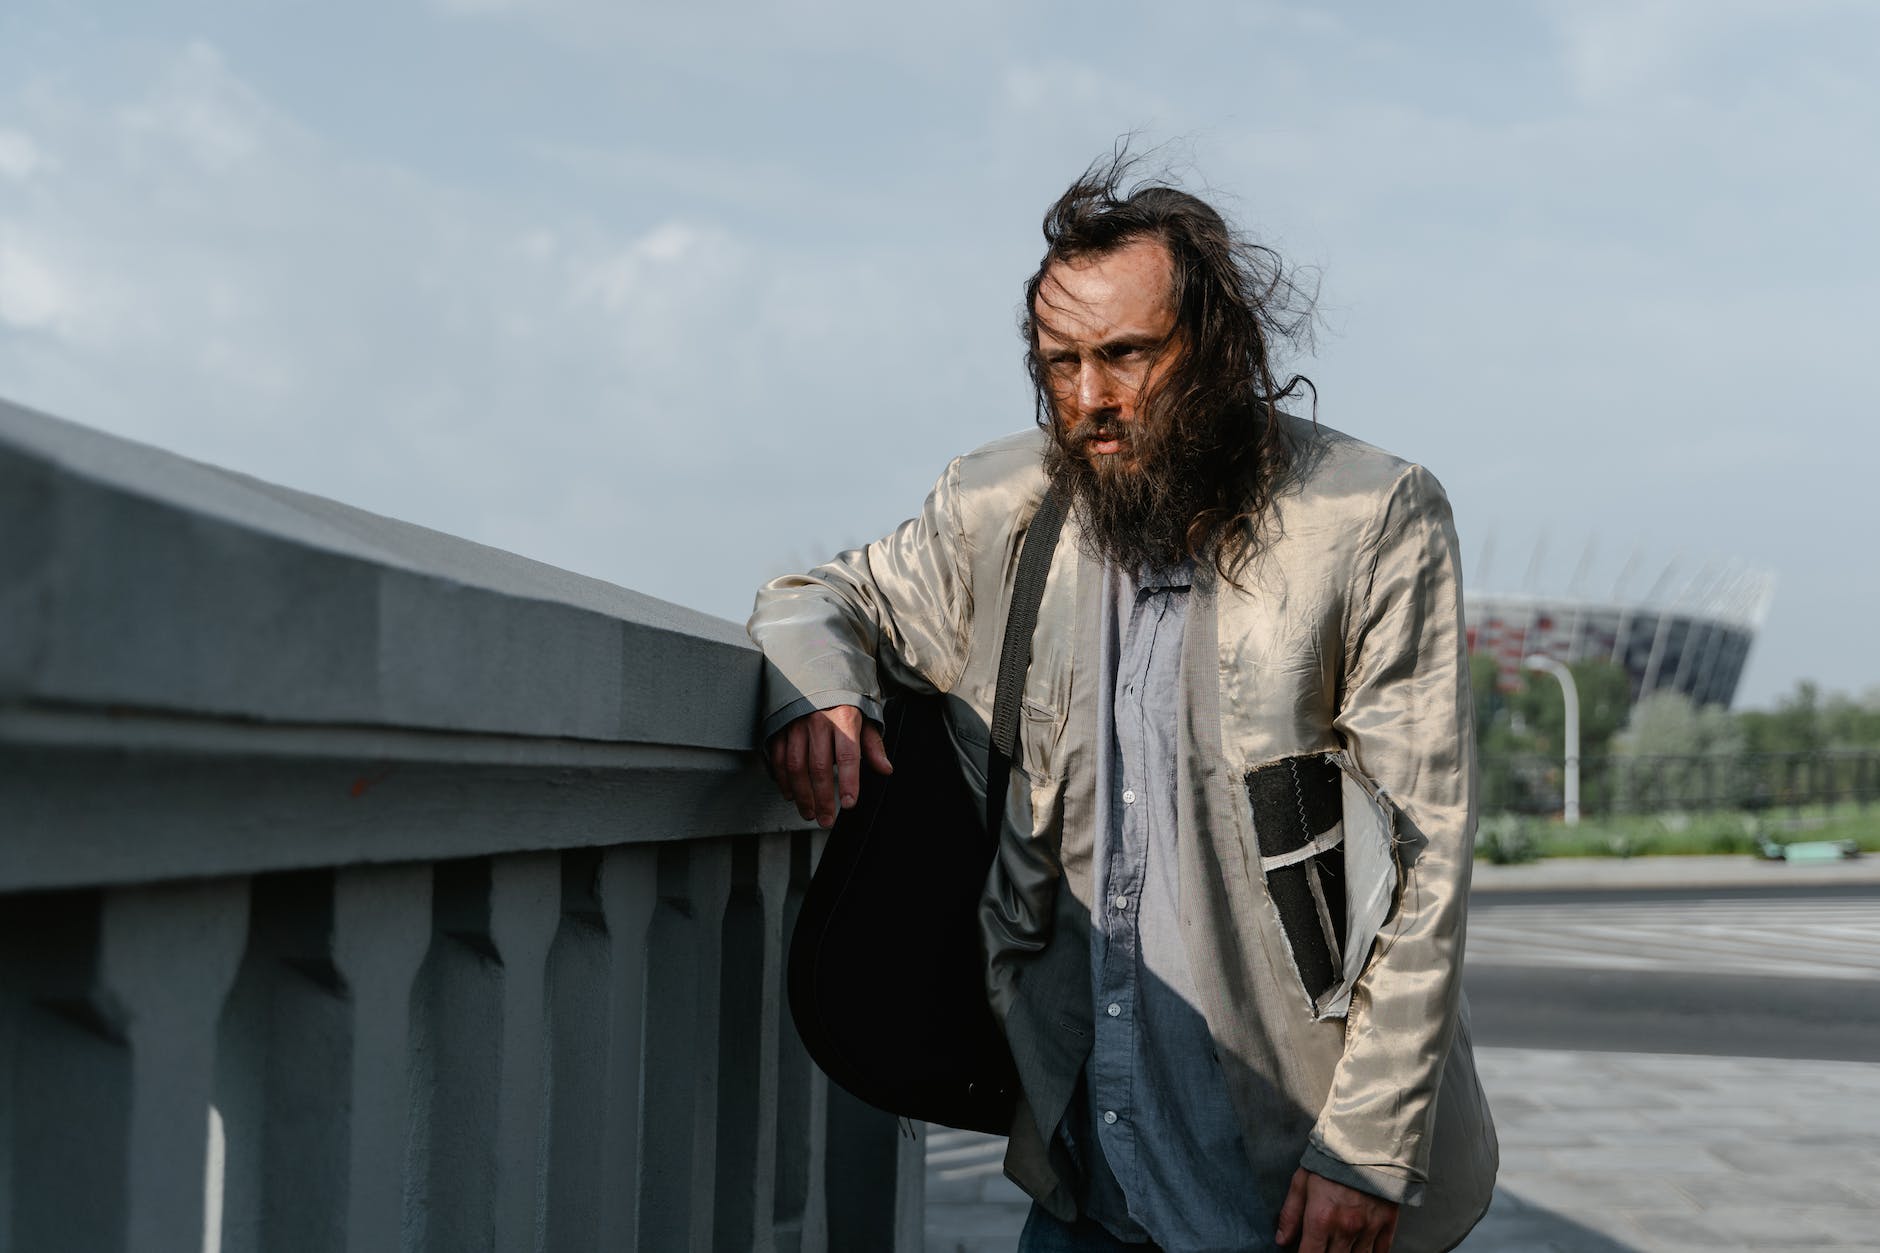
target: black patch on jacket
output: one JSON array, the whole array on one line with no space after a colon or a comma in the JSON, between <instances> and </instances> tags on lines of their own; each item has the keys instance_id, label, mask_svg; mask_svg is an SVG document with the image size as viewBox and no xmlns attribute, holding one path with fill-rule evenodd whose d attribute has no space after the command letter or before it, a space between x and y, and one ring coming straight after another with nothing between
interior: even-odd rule
<instances>
[{"instance_id":1,"label":"black patch on jacket","mask_svg":"<svg viewBox=\"0 0 1880 1253\"><path fill-rule=\"evenodd\" d=\"M1268 892L1278 910L1301 980L1314 1003L1339 982L1347 928L1343 843L1288 865L1263 869ZM1254 828L1262 859L1281 858L1296 852L1340 823L1342 816L1342 788L1338 765L1319 754L1288 758L1253 770L1245 777Z\"/></svg>"}]
</instances>

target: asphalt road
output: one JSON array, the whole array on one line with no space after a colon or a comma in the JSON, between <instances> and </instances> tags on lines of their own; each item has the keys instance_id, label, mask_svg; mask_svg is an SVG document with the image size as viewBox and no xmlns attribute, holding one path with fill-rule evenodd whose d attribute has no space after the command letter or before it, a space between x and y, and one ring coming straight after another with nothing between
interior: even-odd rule
<instances>
[{"instance_id":1,"label":"asphalt road","mask_svg":"<svg viewBox=\"0 0 1880 1253\"><path fill-rule=\"evenodd\" d=\"M1563 891L1504 893L1472 901L1470 954L1465 976L1476 1042L1487 1046L1880 1062L1880 981L1862 975L1880 956L1880 884L1831 888L1729 890ZM1523 935L1531 930L1550 947L1527 951ZM1839 977L1818 977L1831 966Z\"/></svg>"}]
</instances>

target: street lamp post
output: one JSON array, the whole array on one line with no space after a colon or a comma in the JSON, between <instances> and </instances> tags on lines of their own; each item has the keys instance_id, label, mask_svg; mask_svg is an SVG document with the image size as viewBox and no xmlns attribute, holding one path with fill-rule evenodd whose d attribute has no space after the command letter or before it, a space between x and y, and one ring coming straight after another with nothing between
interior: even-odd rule
<instances>
[{"instance_id":1,"label":"street lamp post","mask_svg":"<svg viewBox=\"0 0 1880 1253\"><path fill-rule=\"evenodd\" d=\"M1565 706L1565 748L1564 821L1566 825L1577 825L1580 817L1579 788L1580 756L1579 729L1579 704L1576 685L1569 667L1552 657L1536 654L1524 658L1524 668L1549 673L1560 682Z\"/></svg>"}]
</instances>

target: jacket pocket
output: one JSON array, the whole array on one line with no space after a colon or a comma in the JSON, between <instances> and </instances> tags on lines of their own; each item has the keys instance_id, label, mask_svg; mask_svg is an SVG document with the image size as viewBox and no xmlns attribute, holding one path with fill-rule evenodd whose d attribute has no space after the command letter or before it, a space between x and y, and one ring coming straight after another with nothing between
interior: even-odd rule
<instances>
[{"instance_id":1,"label":"jacket pocket","mask_svg":"<svg viewBox=\"0 0 1880 1253\"><path fill-rule=\"evenodd\" d=\"M1347 1013L1353 986L1362 974L1395 895L1397 876L1393 847L1394 809L1384 792L1362 775L1344 752L1291 756L1249 772L1246 781L1263 878L1279 916L1296 973L1316 1019L1337 1018Z\"/></svg>"},{"instance_id":2,"label":"jacket pocket","mask_svg":"<svg viewBox=\"0 0 1880 1253\"><path fill-rule=\"evenodd\" d=\"M1278 913L1298 977L1313 1008L1340 983L1347 940L1346 885L1343 864L1344 831L1340 771L1328 758L1316 754L1286 758L1249 772L1245 779L1267 892Z\"/></svg>"}]
</instances>

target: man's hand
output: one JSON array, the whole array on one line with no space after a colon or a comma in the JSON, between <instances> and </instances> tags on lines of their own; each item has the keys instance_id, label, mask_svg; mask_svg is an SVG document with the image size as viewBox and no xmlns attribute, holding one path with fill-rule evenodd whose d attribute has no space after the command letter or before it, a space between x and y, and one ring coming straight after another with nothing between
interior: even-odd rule
<instances>
[{"instance_id":1,"label":"man's hand","mask_svg":"<svg viewBox=\"0 0 1880 1253\"><path fill-rule=\"evenodd\" d=\"M893 773L880 732L856 706L845 705L813 712L793 720L768 740L766 761L782 795L795 804L804 820L814 818L822 828L833 827L839 808L851 808L859 794L861 761L865 758L869 767L879 775Z\"/></svg>"},{"instance_id":2,"label":"man's hand","mask_svg":"<svg viewBox=\"0 0 1880 1253\"><path fill-rule=\"evenodd\" d=\"M1294 1174L1279 1219L1275 1241L1284 1247L1299 1239L1299 1253L1388 1253L1397 1226L1399 1205L1299 1168Z\"/></svg>"}]
</instances>

